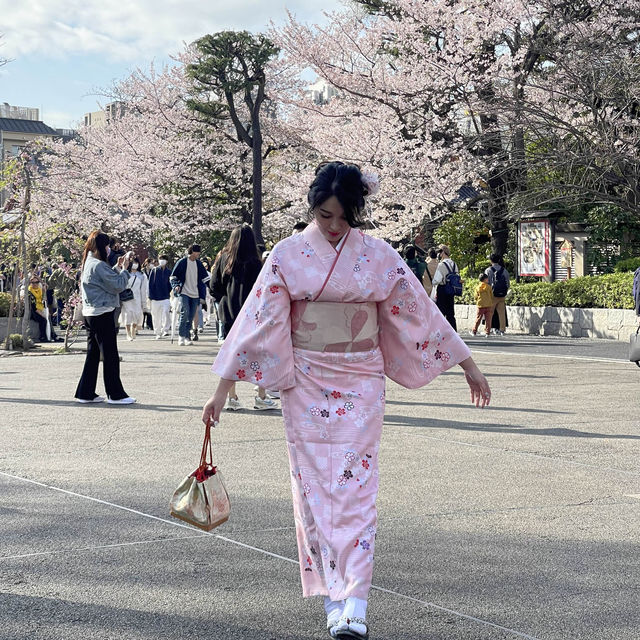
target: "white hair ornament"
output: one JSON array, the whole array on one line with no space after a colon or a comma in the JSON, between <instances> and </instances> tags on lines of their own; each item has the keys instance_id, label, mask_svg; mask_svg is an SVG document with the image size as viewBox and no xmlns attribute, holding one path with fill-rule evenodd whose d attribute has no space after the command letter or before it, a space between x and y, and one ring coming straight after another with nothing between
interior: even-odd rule
<instances>
[{"instance_id":1,"label":"white hair ornament","mask_svg":"<svg viewBox=\"0 0 640 640\"><path fill-rule=\"evenodd\" d=\"M362 171L362 181L368 192L366 196L367 198L375 195L379 192L380 188L380 180L378 174L371 171Z\"/></svg>"}]
</instances>

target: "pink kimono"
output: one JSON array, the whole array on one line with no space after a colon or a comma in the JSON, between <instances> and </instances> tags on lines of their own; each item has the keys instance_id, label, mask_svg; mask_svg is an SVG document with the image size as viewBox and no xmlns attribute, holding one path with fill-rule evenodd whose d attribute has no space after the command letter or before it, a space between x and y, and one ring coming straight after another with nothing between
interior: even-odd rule
<instances>
[{"instance_id":1,"label":"pink kimono","mask_svg":"<svg viewBox=\"0 0 640 640\"><path fill-rule=\"evenodd\" d=\"M471 355L468 348L451 327L397 252L384 242L351 228L336 251L314 223L300 233L277 243L211 369L221 377L280 390L290 464L303 596L323 595L337 601L350 596L366 599L371 585L377 520L378 454L385 403L385 375L407 388L418 388Z\"/></svg>"}]
</instances>

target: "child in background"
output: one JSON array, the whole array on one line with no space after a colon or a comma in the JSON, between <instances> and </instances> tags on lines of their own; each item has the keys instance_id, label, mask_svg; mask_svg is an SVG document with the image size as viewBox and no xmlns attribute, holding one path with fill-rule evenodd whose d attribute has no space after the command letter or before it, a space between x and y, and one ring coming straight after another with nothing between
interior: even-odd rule
<instances>
[{"instance_id":1,"label":"child in background","mask_svg":"<svg viewBox=\"0 0 640 640\"><path fill-rule=\"evenodd\" d=\"M477 288L475 296L478 309L476 318L472 333L476 336L479 325L484 317L486 330L487 337L490 333L493 305L493 296L492 289L488 282L488 276L483 272L479 277L480 283Z\"/></svg>"}]
</instances>

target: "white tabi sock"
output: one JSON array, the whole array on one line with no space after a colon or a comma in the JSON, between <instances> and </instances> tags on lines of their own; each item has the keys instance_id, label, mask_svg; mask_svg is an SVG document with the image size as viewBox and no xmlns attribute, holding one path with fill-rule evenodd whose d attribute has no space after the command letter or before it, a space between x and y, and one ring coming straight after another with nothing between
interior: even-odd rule
<instances>
[{"instance_id":1,"label":"white tabi sock","mask_svg":"<svg viewBox=\"0 0 640 640\"><path fill-rule=\"evenodd\" d=\"M354 597L348 597L346 600L344 609L341 618L349 620L348 624L350 629L360 634L364 635L367 627L359 622L353 622L353 619L366 620L367 603L368 604L367 600Z\"/></svg>"},{"instance_id":2,"label":"white tabi sock","mask_svg":"<svg viewBox=\"0 0 640 640\"><path fill-rule=\"evenodd\" d=\"M324 599L324 605L325 611L327 615L327 627L329 628L335 625L338 621L342 614L345 605L344 600L338 601L332 601L327 595Z\"/></svg>"}]
</instances>

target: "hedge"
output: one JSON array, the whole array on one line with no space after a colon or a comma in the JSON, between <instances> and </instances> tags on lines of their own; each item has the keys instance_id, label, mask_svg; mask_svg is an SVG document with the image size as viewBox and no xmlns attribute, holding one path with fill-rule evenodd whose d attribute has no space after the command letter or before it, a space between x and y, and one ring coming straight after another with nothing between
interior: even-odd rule
<instances>
[{"instance_id":1,"label":"hedge","mask_svg":"<svg viewBox=\"0 0 640 640\"><path fill-rule=\"evenodd\" d=\"M634 304L632 295L633 273L626 272L602 275L598 276L587 276L554 282L517 283L512 280L511 285L511 291L506 301L508 305L517 306L541 306L591 308L634 309ZM461 304L475 304L475 291L478 285L478 280L465 280L463 295L455 300Z\"/></svg>"},{"instance_id":2,"label":"hedge","mask_svg":"<svg viewBox=\"0 0 640 640\"><path fill-rule=\"evenodd\" d=\"M640 268L640 257L634 257L618 262L614 267L614 272L635 272L636 269Z\"/></svg>"},{"instance_id":3,"label":"hedge","mask_svg":"<svg viewBox=\"0 0 640 640\"><path fill-rule=\"evenodd\" d=\"M11 297L11 293L0 293L0 317L8 317L10 305ZM22 308L23 306L21 301L19 301L14 310L14 316L21 317L22 315Z\"/></svg>"},{"instance_id":4,"label":"hedge","mask_svg":"<svg viewBox=\"0 0 640 640\"><path fill-rule=\"evenodd\" d=\"M8 317L9 310L11 297L10 293L0 293L0 317Z\"/></svg>"}]
</instances>

